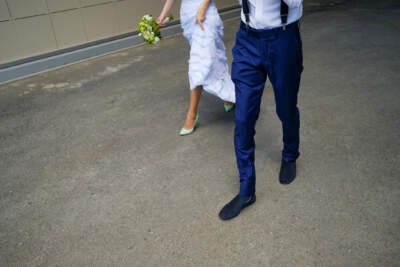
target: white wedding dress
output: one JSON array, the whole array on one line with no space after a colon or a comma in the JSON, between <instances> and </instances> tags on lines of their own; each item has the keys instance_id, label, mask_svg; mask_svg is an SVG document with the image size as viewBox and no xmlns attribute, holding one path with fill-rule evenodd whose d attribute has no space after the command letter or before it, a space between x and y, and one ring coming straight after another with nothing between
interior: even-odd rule
<instances>
[{"instance_id":1,"label":"white wedding dress","mask_svg":"<svg viewBox=\"0 0 400 267\"><path fill-rule=\"evenodd\" d=\"M205 30L201 29L199 24L195 24L197 9L203 0L182 0L180 15L181 25L185 36L189 42L191 47L190 51L189 68L188 75L189 73L190 89L192 90L201 85L205 91L219 97L223 100L235 103L235 88L228 70L224 44L222 40L223 34L223 24L213 0L206 11L206 18L203 23Z\"/></svg>"}]
</instances>

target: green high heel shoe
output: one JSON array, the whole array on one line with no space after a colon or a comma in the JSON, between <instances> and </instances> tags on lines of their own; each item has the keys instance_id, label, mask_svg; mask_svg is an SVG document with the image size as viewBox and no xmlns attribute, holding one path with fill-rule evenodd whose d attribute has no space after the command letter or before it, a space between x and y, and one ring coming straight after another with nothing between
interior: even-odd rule
<instances>
[{"instance_id":1,"label":"green high heel shoe","mask_svg":"<svg viewBox=\"0 0 400 267\"><path fill-rule=\"evenodd\" d=\"M188 130L183 128L181 129L180 134L182 136L188 135L193 133L197 125L198 119L199 119L199 115L197 113L195 120L193 128Z\"/></svg>"},{"instance_id":2,"label":"green high heel shoe","mask_svg":"<svg viewBox=\"0 0 400 267\"><path fill-rule=\"evenodd\" d=\"M229 112L234 109L235 105L233 102L232 105L228 105L224 104L225 111L228 112Z\"/></svg>"}]
</instances>

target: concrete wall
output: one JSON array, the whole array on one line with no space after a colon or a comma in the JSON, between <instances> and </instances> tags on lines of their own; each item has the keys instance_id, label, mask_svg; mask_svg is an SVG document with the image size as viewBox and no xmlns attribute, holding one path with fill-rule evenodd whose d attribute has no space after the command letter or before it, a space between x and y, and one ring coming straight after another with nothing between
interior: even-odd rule
<instances>
[{"instance_id":1,"label":"concrete wall","mask_svg":"<svg viewBox=\"0 0 400 267\"><path fill-rule=\"evenodd\" d=\"M148 13L158 15L165 0L0 0L0 64L9 62L86 43L134 31L136 30L136 24L143 15ZM215 0L219 9L237 5L237 0ZM175 4L172 12L178 19L180 2L179 0Z\"/></svg>"}]
</instances>

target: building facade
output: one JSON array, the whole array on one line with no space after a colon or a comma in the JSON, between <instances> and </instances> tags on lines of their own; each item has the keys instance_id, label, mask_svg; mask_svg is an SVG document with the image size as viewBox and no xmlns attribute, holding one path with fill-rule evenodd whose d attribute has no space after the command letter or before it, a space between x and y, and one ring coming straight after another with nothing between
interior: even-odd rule
<instances>
[{"instance_id":1,"label":"building facade","mask_svg":"<svg viewBox=\"0 0 400 267\"><path fill-rule=\"evenodd\" d=\"M158 15L164 3L164 0L0 0L0 65L60 50L77 46L112 37L134 32L138 22L144 14ZM238 5L237 0L214 0L219 9L227 8ZM172 13L179 19L179 11L180 1L176 0Z\"/></svg>"}]
</instances>

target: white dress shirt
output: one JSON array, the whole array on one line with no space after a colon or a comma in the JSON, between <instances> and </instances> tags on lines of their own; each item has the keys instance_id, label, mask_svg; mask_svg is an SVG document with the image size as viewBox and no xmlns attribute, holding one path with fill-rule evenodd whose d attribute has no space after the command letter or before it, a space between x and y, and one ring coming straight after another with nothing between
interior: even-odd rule
<instances>
[{"instance_id":1,"label":"white dress shirt","mask_svg":"<svg viewBox=\"0 0 400 267\"><path fill-rule=\"evenodd\" d=\"M249 18L249 26L256 29L269 29L282 26L282 23L280 13L280 6L281 0L248 0L250 13ZM296 21L300 19L302 15L302 0L282 0L287 4L289 8L289 12L287 22L289 24ZM245 24L246 20L242 9L241 15L241 19ZM239 0L240 5L243 1Z\"/></svg>"}]
</instances>

